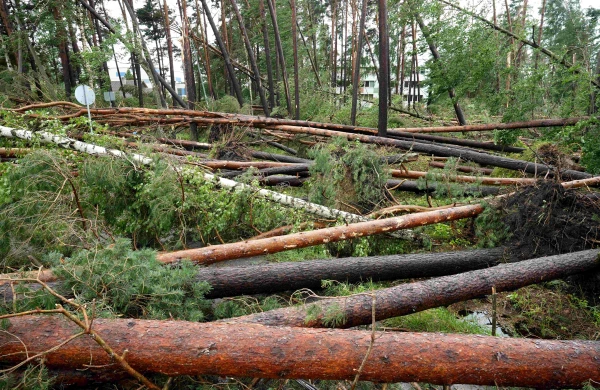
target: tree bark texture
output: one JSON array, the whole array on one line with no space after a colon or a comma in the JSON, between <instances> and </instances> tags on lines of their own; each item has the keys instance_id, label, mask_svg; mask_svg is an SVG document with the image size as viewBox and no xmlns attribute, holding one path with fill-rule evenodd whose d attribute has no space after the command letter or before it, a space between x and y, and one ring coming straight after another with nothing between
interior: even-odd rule
<instances>
[{"instance_id":1,"label":"tree bark texture","mask_svg":"<svg viewBox=\"0 0 600 390\"><path fill-rule=\"evenodd\" d=\"M291 234L284 237L275 237L213 246L165 253L158 256L159 261L166 263L175 262L182 259L188 259L199 264L208 264L228 260L262 255L328 243L377 234L390 233L403 229L476 216L484 210L480 204L471 205L414 214L393 218L349 224L348 225Z\"/></svg>"},{"instance_id":2,"label":"tree bark texture","mask_svg":"<svg viewBox=\"0 0 600 390\"><path fill-rule=\"evenodd\" d=\"M420 254L362 257L304 261L305 262L279 263L238 267L207 267L199 270L196 280L209 282L212 290L205 296L212 298L262 293L266 294L303 288L320 289L322 280L348 281L352 283L370 279L377 281L440 276L459 273L471 270L493 266L500 262L504 253L504 248L494 248L492 249Z\"/></svg>"},{"instance_id":3,"label":"tree bark texture","mask_svg":"<svg viewBox=\"0 0 600 390\"><path fill-rule=\"evenodd\" d=\"M376 316L378 320L409 314L432 308L472 299L489 294L493 286L498 292L513 290L529 285L599 269L600 262L598 255L600 250L594 249L580 252L546 257L514 263L504 264L489 268L407 284L366 293L324 300L319 302L300 306L278 309L226 320L230 323L257 323L274 326L321 327L332 326L331 316L342 318L343 323L338 323L336 327L348 328L372 323L372 301L376 300ZM309 317L309 311L314 314Z\"/></svg>"},{"instance_id":4,"label":"tree bark texture","mask_svg":"<svg viewBox=\"0 0 600 390\"><path fill-rule=\"evenodd\" d=\"M273 0L266 0L271 18L273 30L274 30L275 43L282 76L288 114L291 115L295 111L292 111L292 107L290 94L289 89L289 84L285 60L277 19L275 5Z\"/></svg>"},{"instance_id":5,"label":"tree bark texture","mask_svg":"<svg viewBox=\"0 0 600 390\"><path fill-rule=\"evenodd\" d=\"M405 180L391 179L386 181L386 188L393 190L413 192L418 193L434 193L441 190L441 191L448 190L445 192L450 192L459 189L455 187L451 189L442 182L436 182L434 181L426 182L425 185L421 185L415 181ZM499 187L476 185L475 186L463 187L460 190L466 195L476 196L474 195L484 196L497 195L500 191Z\"/></svg>"},{"instance_id":6,"label":"tree bark texture","mask_svg":"<svg viewBox=\"0 0 600 390\"><path fill-rule=\"evenodd\" d=\"M378 0L378 14L379 36L379 61L380 65L379 74L378 122L378 136L383 137L387 135L388 104L389 74L389 41L387 17L387 0Z\"/></svg>"},{"instance_id":7,"label":"tree bark texture","mask_svg":"<svg viewBox=\"0 0 600 390\"><path fill-rule=\"evenodd\" d=\"M501 262L505 252L505 248L494 248L454 252L344 258L254 265L246 266L206 267L198 269L196 281L205 281L211 285L211 290L205 295L208 299L253 294L269 294L284 291L291 291L303 288L320 289L322 280L346 281L352 283L371 279L376 281L443 276L494 266ZM0 299L12 303L14 290L7 281L11 278L23 277L22 273L0 275ZM26 277L39 277L53 288L59 288L60 282L49 269L40 275L36 270ZM36 288L36 284L31 284L28 288Z\"/></svg>"},{"instance_id":8,"label":"tree bark texture","mask_svg":"<svg viewBox=\"0 0 600 390\"><path fill-rule=\"evenodd\" d=\"M351 118L351 124L355 126L356 122L358 96L358 92L360 88L360 68L362 53L363 41L363 37L365 29L367 8L368 0L363 0L361 9L359 30L357 43L356 44L356 54L354 58L352 81L352 95Z\"/></svg>"},{"instance_id":9,"label":"tree bark texture","mask_svg":"<svg viewBox=\"0 0 600 390\"><path fill-rule=\"evenodd\" d=\"M203 324L190 322L122 319L94 319L93 327L118 354L126 353L127 362L136 370L173 376L182 375L209 375L247 377L323 379L338 380L354 378L371 344L371 331L285 328L266 327L258 325ZM418 333L378 333L360 375L361 380L384 382L424 382L447 385L457 383L489 385L537 387L580 387L585 381L600 379L600 343L592 341L557 341L499 338L482 336ZM80 330L74 325L59 317L25 316L8 320L5 332L0 333L0 358L3 363L14 364L23 360L27 355L48 350ZM97 366L115 367L110 357L89 337L80 337L46 356L44 364L50 368L95 370Z\"/></svg>"},{"instance_id":10,"label":"tree bark texture","mask_svg":"<svg viewBox=\"0 0 600 390\"><path fill-rule=\"evenodd\" d=\"M449 175L443 174L441 179L450 181L472 183L478 183L484 185L532 185L538 181L532 178L506 178L484 177L453 175ZM428 172L413 171L403 170L390 170L392 177L416 179L425 177L431 173ZM289 172L280 172L284 174Z\"/></svg>"}]
</instances>

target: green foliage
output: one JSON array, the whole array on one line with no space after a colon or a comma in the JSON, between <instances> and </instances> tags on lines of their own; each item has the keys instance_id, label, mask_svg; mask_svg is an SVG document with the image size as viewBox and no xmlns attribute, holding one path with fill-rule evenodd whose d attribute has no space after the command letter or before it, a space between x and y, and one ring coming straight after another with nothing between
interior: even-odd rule
<instances>
[{"instance_id":1,"label":"green foliage","mask_svg":"<svg viewBox=\"0 0 600 390\"><path fill-rule=\"evenodd\" d=\"M388 319L383 321L384 326L404 329L408 331L421 332L435 332L491 335L491 330L481 326L474 322L458 318L455 314L451 312L446 308L436 308L416 313L405 316Z\"/></svg>"},{"instance_id":2,"label":"green foliage","mask_svg":"<svg viewBox=\"0 0 600 390\"><path fill-rule=\"evenodd\" d=\"M364 209L369 209L385 200L385 185L389 176L375 151L359 143L352 143L341 137L335 139L329 144L317 146L308 154L316 161L311 167L311 177L309 187L309 197L311 201L329 206L338 207L344 203L354 204Z\"/></svg>"},{"instance_id":3,"label":"green foliage","mask_svg":"<svg viewBox=\"0 0 600 390\"><path fill-rule=\"evenodd\" d=\"M17 373L11 373L0 375L0 390L48 390L53 388L54 379L50 376L46 367L42 364L40 365L28 365L24 371Z\"/></svg>"},{"instance_id":4,"label":"green foliage","mask_svg":"<svg viewBox=\"0 0 600 390\"><path fill-rule=\"evenodd\" d=\"M510 232L508 227L502 220L503 214L502 210L491 206L487 204L484 204L484 211L475 219L475 235L477 239L477 246L481 248L488 248L495 247L507 240L510 236Z\"/></svg>"},{"instance_id":5,"label":"green foliage","mask_svg":"<svg viewBox=\"0 0 600 390\"><path fill-rule=\"evenodd\" d=\"M123 315L127 317L138 317L158 319L174 318L195 321L202 320L209 304L203 297L210 287L207 283L196 281L196 267L185 260L175 266L166 266L157 260L155 252L150 250L132 250L130 240L119 239L111 246L94 250L77 251L71 258L64 258L53 270L59 278L64 280L63 290L74 292L77 300L81 303L95 301L98 315Z\"/></svg>"},{"instance_id":6,"label":"green foliage","mask_svg":"<svg viewBox=\"0 0 600 390\"><path fill-rule=\"evenodd\" d=\"M282 308L281 298L274 296L269 296L260 300L249 297L245 297L220 300L214 307L214 311L213 314L216 319L221 319L237 317L254 313Z\"/></svg>"},{"instance_id":7,"label":"green foliage","mask_svg":"<svg viewBox=\"0 0 600 390\"><path fill-rule=\"evenodd\" d=\"M20 164L8 170L0 182L0 192L2 196L0 206L0 228L5 234L0 235L0 257L4 258L4 264L19 267L22 263L13 261L24 258L28 254L37 255L53 249L65 249L82 244L86 239L75 196L78 192L77 182L70 169L71 163L68 153L44 151L37 151L22 158Z\"/></svg>"}]
</instances>

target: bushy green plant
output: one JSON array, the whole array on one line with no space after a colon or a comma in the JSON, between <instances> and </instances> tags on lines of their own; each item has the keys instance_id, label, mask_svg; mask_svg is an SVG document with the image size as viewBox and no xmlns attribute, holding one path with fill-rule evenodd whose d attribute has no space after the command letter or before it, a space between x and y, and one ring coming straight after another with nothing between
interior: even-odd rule
<instances>
[{"instance_id":1,"label":"bushy green plant","mask_svg":"<svg viewBox=\"0 0 600 390\"><path fill-rule=\"evenodd\" d=\"M202 320L210 304L204 299L204 295L211 287L205 282L200 282L195 279L197 269L192 263L185 261L173 266L165 266L156 259L156 253L151 250L133 250L130 241L125 239L117 239L115 244L102 248L78 251L71 258L62 258L60 254L53 254L56 265L54 272L63 282L62 290L74 293L80 304L95 301L99 315L124 315L128 317L138 317L160 319L174 318L195 321Z\"/></svg>"},{"instance_id":2,"label":"bushy green plant","mask_svg":"<svg viewBox=\"0 0 600 390\"><path fill-rule=\"evenodd\" d=\"M351 142L342 137L334 139L330 144L317 146L308 154L316 161L311 167L311 178L309 186L309 197L311 201L329 206L339 207L343 202L353 204L364 209L369 209L385 200L385 185L389 176L375 151L362 144Z\"/></svg>"}]
</instances>

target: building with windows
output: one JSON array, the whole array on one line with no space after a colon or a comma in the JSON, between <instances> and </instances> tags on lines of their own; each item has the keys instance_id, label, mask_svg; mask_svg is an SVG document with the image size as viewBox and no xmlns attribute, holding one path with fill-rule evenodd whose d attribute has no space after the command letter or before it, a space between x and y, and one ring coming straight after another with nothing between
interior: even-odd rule
<instances>
[{"instance_id":1,"label":"building with windows","mask_svg":"<svg viewBox=\"0 0 600 390\"><path fill-rule=\"evenodd\" d=\"M413 73L413 75L406 75L402 82L402 85L396 85L396 81L392 80L390 85L392 96L402 93L402 100L405 105L414 102L420 102L426 100L428 95L427 87L423 84L424 73ZM379 84L377 77L374 73L369 73L362 78L359 91L359 95L364 99L369 100L377 99L379 92Z\"/></svg>"}]
</instances>

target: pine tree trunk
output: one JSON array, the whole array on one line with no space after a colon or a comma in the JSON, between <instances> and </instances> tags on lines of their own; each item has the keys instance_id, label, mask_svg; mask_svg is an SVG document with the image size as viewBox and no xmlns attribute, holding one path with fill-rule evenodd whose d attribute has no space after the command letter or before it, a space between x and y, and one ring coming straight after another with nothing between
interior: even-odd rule
<instances>
[{"instance_id":1,"label":"pine tree trunk","mask_svg":"<svg viewBox=\"0 0 600 390\"><path fill-rule=\"evenodd\" d=\"M182 0L182 14L183 32L182 36L183 44L183 60L185 80L187 93L188 107L190 109L194 109L197 100L192 53L189 36L190 33L189 22L187 15L187 4L186 0ZM191 138L194 142L198 140L198 128L197 123L190 123L190 130Z\"/></svg>"},{"instance_id":2,"label":"pine tree trunk","mask_svg":"<svg viewBox=\"0 0 600 390\"><path fill-rule=\"evenodd\" d=\"M388 83L389 77L389 41L387 19L387 0L379 0L378 5L379 31L379 95L378 132L378 136L385 137L387 133L388 103L388 91L389 87Z\"/></svg>"},{"instance_id":3,"label":"pine tree trunk","mask_svg":"<svg viewBox=\"0 0 600 390\"><path fill-rule=\"evenodd\" d=\"M242 35L246 49L249 61L251 65L254 76L253 80L256 86L258 92L265 116L270 116L269 107L265 96L260 74L254 54L246 29L242 16L238 8L235 0L229 0L235 13Z\"/></svg>"},{"instance_id":4,"label":"pine tree trunk","mask_svg":"<svg viewBox=\"0 0 600 390\"><path fill-rule=\"evenodd\" d=\"M275 95L273 79L273 74L271 53L270 46L269 35L268 33L266 15L264 5L264 0L259 0L259 7L264 45L265 60L267 72L268 81L269 99L269 104L270 108L275 108Z\"/></svg>"},{"instance_id":5,"label":"pine tree trunk","mask_svg":"<svg viewBox=\"0 0 600 390\"><path fill-rule=\"evenodd\" d=\"M321 327L341 327L345 328L370 324L372 320L373 300L375 300L375 315L378 320L404 315L471 299L490 294L493 286L498 291L510 291L529 285L560 278L580 273L590 272L598 269L599 263L598 257L599 249L546 257L501 265L493 267L450 276L446 276L374 291L373 296L364 293L338 298L328 299L308 305L279 309L232 319L227 319L228 323L255 323L272 326ZM340 317L340 322L336 324L331 323L331 316Z\"/></svg>"},{"instance_id":6,"label":"pine tree trunk","mask_svg":"<svg viewBox=\"0 0 600 390\"><path fill-rule=\"evenodd\" d=\"M226 68L229 79L233 87L234 93L241 108L243 105L243 98L240 85L232 65L228 51L216 25L215 25L214 21L210 12L210 8L208 5L206 0L201 0L203 6L204 12L210 24L216 39L218 46L221 51Z\"/></svg>"},{"instance_id":7,"label":"pine tree trunk","mask_svg":"<svg viewBox=\"0 0 600 390\"><path fill-rule=\"evenodd\" d=\"M95 318L92 328L118 356L126 356L127 364L139 371L173 377L182 375L199 376L270 378L276 379L295 378L333 380L354 380L360 373L360 380L385 383L418 382L446 385L458 383L488 385L496 387L577 388L600 377L600 344L595 341L563 341L431 333L376 332L360 330L335 330L271 327L248 324L204 323L176 321ZM59 316L30 315L6 319L3 323L5 331L0 333L0 357L4 366L14 365L37 353L54 349L44 357L44 366L53 369L74 369L89 372L121 372L112 357L90 336L80 337L55 350L56 345L83 330L71 322ZM370 295L364 294L370 305ZM377 306L384 303L376 300Z\"/></svg>"},{"instance_id":8,"label":"pine tree trunk","mask_svg":"<svg viewBox=\"0 0 600 390\"><path fill-rule=\"evenodd\" d=\"M292 16L291 24L292 26L292 41L294 69L294 86L295 90L294 103L294 118L298 121L300 117L300 113L299 72L298 56L297 33L297 24L296 5L295 0L290 0L290 4Z\"/></svg>"},{"instance_id":9,"label":"pine tree trunk","mask_svg":"<svg viewBox=\"0 0 600 390\"><path fill-rule=\"evenodd\" d=\"M360 17L358 37L356 48L356 54L354 60L352 86L353 88L351 114L351 125L356 125L357 108L358 94L360 87L360 67L362 55L363 42L363 38L365 31L366 17L368 0L362 0L362 5Z\"/></svg>"},{"instance_id":10,"label":"pine tree trunk","mask_svg":"<svg viewBox=\"0 0 600 390\"><path fill-rule=\"evenodd\" d=\"M279 31L277 19L276 12L273 0L266 0L269 10L274 31L275 40L279 63L281 70L281 72L286 100L288 115L292 115L293 112L289 88L288 78L285 59Z\"/></svg>"},{"instance_id":11,"label":"pine tree trunk","mask_svg":"<svg viewBox=\"0 0 600 390\"><path fill-rule=\"evenodd\" d=\"M166 35L168 55L169 62L170 80L171 86L175 91L176 87L176 82L174 70L173 47L172 43L170 27L169 9L167 4L167 0L163 0L164 26ZM178 104L174 97L172 103L174 107Z\"/></svg>"},{"instance_id":12,"label":"pine tree trunk","mask_svg":"<svg viewBox=\"0 0 600 390\"><path fill-rule=\"evenodd\" d=\"M427 27L424 23L420 15L416 14L415 17L416 20L419 25L421 31L427 42L434 60L440 62L440 56L436 46ZM467 122L461 107L456 97L455 92L453 88L449 88L448 91L449 96L453 104L454 108L458 121L460 125L467 125Z\"/></svg>"}]
</instances>

